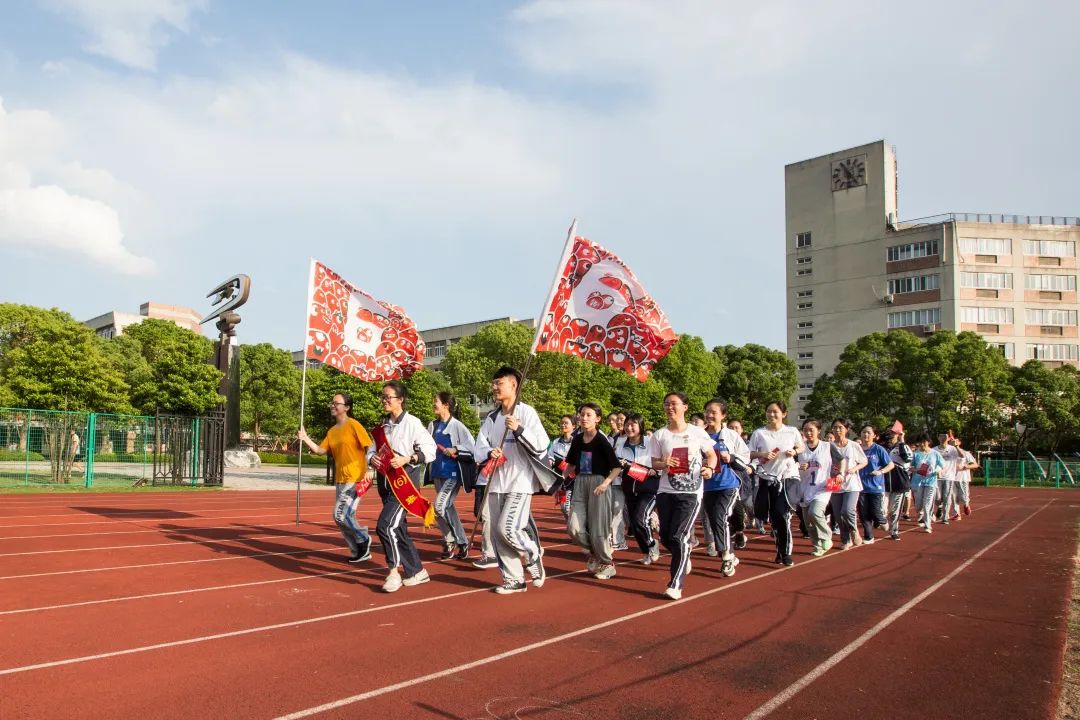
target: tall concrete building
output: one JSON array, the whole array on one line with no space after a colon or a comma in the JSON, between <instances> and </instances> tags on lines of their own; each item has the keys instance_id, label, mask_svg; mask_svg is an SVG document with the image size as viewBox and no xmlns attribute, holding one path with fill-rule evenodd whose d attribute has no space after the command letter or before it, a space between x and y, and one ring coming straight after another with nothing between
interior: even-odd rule
<instances>
[{"instance_id":1,"label":"tall concrete building","mask_svg":"<svg viewBox=\"0 0 1080 720\"><path fill-rule=\"evenodd\" d=\"M197 311L191 308L151 302L146 302L141 305L139 314L129 313L116 310L108 312L83 322L83 324L91 328L98 335L105 338L111 338L123 333L124 328L139 323L148 318L168 320L182 327L201 334L202 329L199 323L201 316Z\"/></svg>"},{"instance_id":2,"label":"tall concrete building","mask_svg":"<svg viewBox=\"0 0 1080 720\"><path fill-rule=\"evenodd\" d=\"M1035 358L1053 365L1078 362L1077 246L1080 241L1080 219L1075 217L953 213L907 221L899 220L898 176L895 149L880 141L787 165L785 169L787 313L787 350L798 367L798 388L791 402L791 418L801 417L816 378L833 371L845 346L859 337L877 331L907 331L923 337L942 329L977 331L1016 365Z\"/></svg>"}]
</instances>

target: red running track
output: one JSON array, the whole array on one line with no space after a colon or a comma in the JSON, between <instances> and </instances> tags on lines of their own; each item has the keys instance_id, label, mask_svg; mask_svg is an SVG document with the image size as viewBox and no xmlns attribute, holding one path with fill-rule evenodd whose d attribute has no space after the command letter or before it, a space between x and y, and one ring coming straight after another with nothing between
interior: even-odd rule
<instances>
[{"instance_id":1,"label":"red running track","mask_svg":"<svg viewBox=\"0 0 1080 720\"><path fill-rule=\"evenodd\" d=\"M534 505L545 546L549 579L544 588L502 598L489 592L499 573L437 560L438 536L412 527L433 581L389 595L378 591L385 571L376 563L349 566L326 509L307 499L301 526L288 523L292 494L20 496L17 503L0 502L0 718L376 717L395 718L849 718L1050 718L1056 708L1080 500L1066 491L974 489L975 515L928 535L908 530L902 538L810 559L805 541L796 544L795 568L774 566L770 538L753 535L734 578L722 578L717 560L697 552L682 602L664 600L667 565L641 567L636 553L621 553L618 577L602 582L583 573L580 551L569 545L551 500L537 497ZM373 528L379 500L372 495L360 515ZM471 496L458 499L464 517L471 518Z\"/></svg>"}]
</instances>

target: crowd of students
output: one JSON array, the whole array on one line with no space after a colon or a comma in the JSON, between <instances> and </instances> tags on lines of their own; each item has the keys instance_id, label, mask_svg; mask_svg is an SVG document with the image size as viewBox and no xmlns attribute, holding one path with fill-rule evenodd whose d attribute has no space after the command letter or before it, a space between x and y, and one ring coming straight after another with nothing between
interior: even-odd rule
<instances>
[{"instance_id":1,"label":"crowd of students","mask_svg":"<svg viewBox=\"0 0 1080 720\"><path fill-rule=\"evenodd\" d=\"M792 517L816 558L839 546L840 550L875 542L878 528L889 540L900 541L900 521L915 518L924 533L970 514L969 483L977 462L950 430L939 435L936 447L925 433L915 437L912 450L899 423L885 430L836 418L829 426L810 418L799 428L787 424L787 408L781 399L768 403L765 424L747 436L738 420L727 417L726 402L715 398L690 417L687 396L671 391L662 400L666 424L651 431L640 414L622 410L605 415L599 406L588 401L559 419L559 435L550 440L535 409L520 400L521 374L504 366L493 375L491 388L495 409L485 416L476 438L456 416L456 401L449 392L438 393L433 404L435 420L425 428L407 409L407 390L401 382L385 382L381 398L386 415L374 434L388 447L378 448L367 430L351 416L351 397L336 394L328 407L335 424L318 445L301 429L298 437L315 454L332 453L338 482L333 516L356 563L371 559L369 529L356 521L356 510L366 489L376 484L383 504L376 529L389 570L382 589L389 592L430 581L408 529L407 509L389 485L404 472L419 486L426 475L435 486L434 512L443 541L442 561L467 561L477 527L481 530L481 556L471 563L478 569L498 568L502 580L492 588L498 594L524 593L528 586L542 587L546 578L542 548L531 508L535 497L553 496L565 519L568 537L583 551L586 570L601 581L616 576L616 554L635 544L643 565L658 563L661 545L670 555L665 596L679 600L691 569L697 524L702 525L707 555L719 557L722 576L733 576L750 528L773 535L778 565L794 565ZM474 530L468 535L454 501L462 490L473 493Z\"/></svg>"}]
</instances>

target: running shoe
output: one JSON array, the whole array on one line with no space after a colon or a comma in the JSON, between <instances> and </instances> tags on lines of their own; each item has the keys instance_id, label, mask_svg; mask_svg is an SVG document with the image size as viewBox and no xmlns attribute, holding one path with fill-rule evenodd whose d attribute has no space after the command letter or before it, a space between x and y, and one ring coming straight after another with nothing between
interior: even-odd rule
<instances>
[{"instance_id":1,"label":"running shoe","mask_svg":"<svg viewBox=\"0 0 1080 720\"><path fill-rule=\"evenodd\" d=\"M413 576L402 579L402 584L406 586L414 586L425 583L430 582L430 577L426 569L422 569Z\"/></svg>"},{"instance_id":2,"label":"running shoe","mask_svg":"<svg viewBox=\"0 0 1080 720\"><path fill-rule=\"evenodd\" d=\"M735 568L739 563L739 559L732 553L730 553L723 558L721 569L721 574L726 577L734 576Z\"/></svg>"},{"instance_id":3,"label":"running shoe","mask_svg":"<svg viewBox=\"0 0 1080 720\"><path fill-rule=\"evenodd\" d=\"M623 542L615 545L613 545L613 550L618 551L625 551L629 549L628 543Z\"/></svg>"},{"instance_id":4,"label":"running shoe","mask_svg":"<svg viewBox=\"0 0 1080 720\"><path fill-rule=\"evenodd\" d=\"M872 536L871 538L865 539L864 538L863 543L868 545L873 544L874 544L875 540Z\"/></svg>"},{"instance_id":5,"label":"running shoe","mask_svg":"<svg viewBox=\"0 0 1080 720\"><path fill-rule=\"evenodd\" d=\"M649 551L642 560L643 564L648 565L652 564L658 561L660 556L660 550L658 541L657 543L655 540Z\"/></svg>"},{"instance_id":6,"label":"running shoe","mask_svg":"<svg viewBox=\"0 0 1080 720\"><path fill-rule=\"evenodd\" d=\"M402 579L399 573L394 569L387 577L381 589L385 592L390 593L398 591L403 585Z\"/></svg>"},{"instance_id":7,"label":"running shoe","mask_svg":"<svg viewBox=\"0 0 1080 720\"><path fill-rule=\"evenodd\" d=\"M598 570L600 565L596 559L592 555L588 555L587 558L586 569L588 573L593 574Z\"/></svg>"},{"instance_id":8,"label":"running shoe","mask_svg":"<svg viewBox=\"0 0 1080 720\"><path fill-rule=\"evenodd\" d=\"M526 569L532 579L532 582L535 587L539 588L543 586L546 579L546 571L543 564L541 556L538 555L537 559L532 563L526 566Z\"/></svg>"},{"instance_id":9,"label":"running shoe","mask_svg":"<svg viewBox=\"0 0 1080 720\"><path fill-rule=\"evenodd\" d=\"M890 536L891 539L896 541L900 540L900 533L898 532L892 532Z\"/></svg>"},{"instance_id":10,"label":"running shoe","mask_svg":"<svg viewBox=\"0 0 1080 720\"><path fill-rule=\"evenodd\" d=\"M665 596L673 600L680 600L682 597L682 591L677 588L667 587L664 593Z\"/></svg>"},{"instance_id":11,"label":"running shoe","mask_svg":"<svg viewBox=\"0 0 1080 720\"><path fill-rule=\"evenodd\" d=\"M923 525L922 528L925 533L930 534L932 533L932 529L931 526L927 525Z\"/></svg>"},{"instance_id":12,"label":"running shoe","mask_svg":"<svg viewBox=\"0 0 1080 720\"><path fill-rule=\"evenodd\" d=\"M831 538L826 538L822 546L824 551L826 553L834 547L834 543Z\"/></svg>"},{"instance_id":13,"label":"running shoe","mask_svg":"<svg viewBox=\"0 0 1080 720\"><path fill-rule=\"evenodd\" d=\"M442 551L439 559L444 561L453 558L454 552L452 545L444 542Z\"/></svg>"},{"instance_id":14,"label":"running shoe","mask_svg":"<svg viewBox=\"0 0 1080 720\"><path fill-rule=\"evenodd\" d=\"M819 545L814 547L810 554L814 557L819 557L824 555L828 551L822 546Z\"/></svg>"},{"instance_id":15,"label":"running shoe","mask_svg":"<svg viewBox=\"0 0 1080 720\"><path fill-rule=\"evenodd\" d=\"M525 582L515 582L511 580L507 580L501 585L493 588L493 592L500 594L508 594L524 592L527 590L527 586Z\"/></svg>"},{"instance_id":16,"label":"running shoe","mask_svg":"<svg viewBox=\"0 0 1080 720\"><path fill-rule=\"evenodd\" d=\"M971 510L970 504L965 504L963 507L963 513L966 515L970 515L972 511Z\"/></svg>"},{"instance_id":17,"label":"running shoe","mask_svg":"<svg viewBox=\"0 0 1080 720\"><path fill-rule=\"evenodd\" d=\"M488 556L482 554L477 560L472 563L473 566L480 569L489 569L498 567L498 561L496 558Z\"/></svg>"},{"instance_id":18,"label":"running shoe","mask_svg":"<svg viewBox=\"0 0 1080 720\"><path fill-rule=\"evenodd\" d=\"M853 547L853 543L850 542L846 542L841 545L840 549L844 551L851 549Z\"/></svg>"},{"instance_id":19,"label":"running shoe","mask_svg":"<svg viewBox=\"0 0 1080 720\"><path fill-rule=\"evenodd\" d=\"M615 577L616 573L616 567L612 564L602 564L594 575L596 579L606 580Z\"/></svg>"},{"instance_id":20,"label":"running shoe","mask_svg":"<svg viewBox=\"0 0 1080 720\"><path fill-rule=\"evenodd\" d=\"M734 537L734 545L736 549L744 549L747 545L747 541L744 532L737 532Z\"/></svg>"},{"instance_id":21,"label":"running shoe","mask_svg":"<svg viewBox=\"0 0 1080 720\"><path fill-rule=\"evenodd\" d=\"M709 543L706 548L706 552L708 556L713 557L718 557L719 553L714 543Z\"/></svg>"},{"instance_id":22,"label":"running shoe","mask_svg":"<svg viewBox=\"0 0 1080 720\"><path fill-rule=\"evenodd\" d=\"M457 545L457 551L453 554L453 559L458 560L464 560L468 559L469 555L469 545Z\"/></svg>"},{"instance_id":23,"label":"running shoe","mask_svg":"<svg viewBox=\"0 0 1080 720\"><path fill-rule=\"evenodd\" d=\"M793 558L790 556L784 556L782 560L782 564L786 567L790 567L794 565Z\"/></svg>"},{"instance_id":24,"label":"running shoe","mask_svg":"<svg viewBox=\"0 0 1080 720\"><path fill-rule=\"evenodd\" d=\"M372 555L371 554L370 549L366 549L362 554L354 555L349 558L347 562L354 564L366 561L371 559Z\"/></svg>"}]
</instances>

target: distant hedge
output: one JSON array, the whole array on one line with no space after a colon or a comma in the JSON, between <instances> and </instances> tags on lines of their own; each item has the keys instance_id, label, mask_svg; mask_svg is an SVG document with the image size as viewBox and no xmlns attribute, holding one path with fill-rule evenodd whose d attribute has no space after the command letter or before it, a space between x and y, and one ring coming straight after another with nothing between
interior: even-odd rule
<instances>
[{"instance_id":1,"label":"distant hedge","mask_svg":"<svg viewBox=\"0 0 1080 720\"><path fill-rule=\"evenodd\" d=\"M25 451L0 449L0 461L26 461L28 457L32 461L42 461L46 459L42 454L34 452L26 453Z\"/></svg>"},{"instance_id":2,"label":"distant hedge","mask_svg":"<svg viewBox=\"0 0 1080 720\"><path fill-rule=\"evenodd\" d=\"M258 452L258 454L262 463L272 465L296 465L298 461L298 455L294 453ZM303 463L306 466L326 466L326 456L320 456L304 452Z\"/></svg>"}]
</instances>

